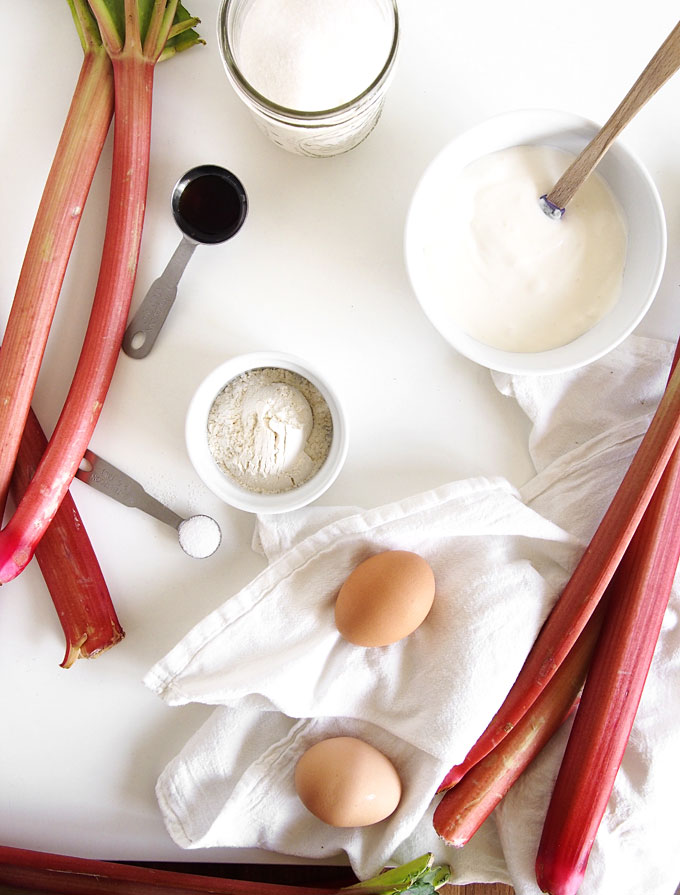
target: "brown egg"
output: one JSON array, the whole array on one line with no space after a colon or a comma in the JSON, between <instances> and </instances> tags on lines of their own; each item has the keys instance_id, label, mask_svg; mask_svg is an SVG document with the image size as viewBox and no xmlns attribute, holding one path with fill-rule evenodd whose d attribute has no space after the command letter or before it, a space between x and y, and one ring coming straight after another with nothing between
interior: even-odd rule
<instances>
[{"instance_id":1,"label":"brown egg","mask_svg":"<svg viewBox=\"0 0 680 895\"><path fill-rule=\"evenodd\" d=\"M430 610L434 599L435 589L434 575L430 566L421 556L409 551L395 550L379 553L360 563L348 577L340 589L335 606L335 622L338 630L344 638L354 644L367 647L384 646L398 641L410 634L423 622Z\"/></svg>"},{"instance_id":2,"label":"brown egg","mask_svg":"<svg viewBox=\"0 0 680 895\"><path fill-rule=\"evenodd\" d=\"M343 736L323 740L310 747L298 760L295 771L295 786L298 796L309 811L325 823L337 827L361 827L377 823L393 813L401 799L401 781L393 765L387 757L373 746L357 738Z\"/></svg>"}]
</instances>

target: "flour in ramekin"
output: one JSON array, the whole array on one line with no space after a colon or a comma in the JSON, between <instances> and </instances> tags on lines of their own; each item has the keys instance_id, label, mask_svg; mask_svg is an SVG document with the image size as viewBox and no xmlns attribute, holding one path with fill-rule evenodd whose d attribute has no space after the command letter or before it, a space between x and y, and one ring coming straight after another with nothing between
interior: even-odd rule
<instances>
[{"instance_id":1,"label":"flour in ramekin","mask_svg":"<svg viewBox=\"0 0 680 895\"><path fill-rule=\"evenodd\" d=\"M282 368L258 368L243 373L229 382L218 395L211 408L208 419L209 448L218 466L242 487L258 493L279 493L298 487L309 479L321 468L329 452L333 430L330 409L317 388L303 376Z\"/></svg>"}]
</instances>

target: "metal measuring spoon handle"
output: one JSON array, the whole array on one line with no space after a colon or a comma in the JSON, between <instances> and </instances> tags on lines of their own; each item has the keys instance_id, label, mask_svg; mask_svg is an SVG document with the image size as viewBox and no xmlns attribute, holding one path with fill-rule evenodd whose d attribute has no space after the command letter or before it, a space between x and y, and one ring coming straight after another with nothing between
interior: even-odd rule
<instances>
[{"instance_id":1,"label":"metal measuring spoon handle","mask_svg":"<svg viewBox=\"0 0 680 895\"><path fill-rule=\"evenodd\" d=\"M173 216L184 236L161 276L155 280L126 329L122 346L124 353L133 358L143 358L149 354L176 298L179 281L197 244L219 244L229 239L239 231L247 215L248 201L244 186L233 173L217 165L202 165L191 169L180 178L174 188L171 201Z\"/></svg>"},{"instance_id":2,"label":"metal measuring spoon handle","mask_svg":"<svg viewBox=\"0 0 680 895\"><path fill-rule=\"evenodd\" d=\"M221 534L218 523L209 516L193 516L185 519L148 493L141 484L109 462L88 449L85 453L81 467L76 471L76 477L88 485L125 506L141 510L159 521L168 525L178 532L180 545L187 554L196 558L204 558L214 553L221 541ZM203 520L203 524L209 526L208 545L204 550L205 541L190 536L186 525L196 520ZM183 531L188 535L184 538Z\"/></svg>"},{"instance_id":3,"label":"metal measuring spoon handle","mask_svg":"<svg viewBox=\"0 0 680 895\"><path fill-rule=\"evenodd\" d=\"M148 494L140 483L88 449L83 457L84 465L76 471L76 477L100 492L112 498L123 505L141 510L177 530L183 519L162 503Z\"/></svg>"},{"instance_id":4,"label":"metal measuring spoon handle","mask_svg":"<svg viewBox=\"0 0 680 895\"><path fill-rule=\"evenodd\" d=\"M147 356L151 350L176 298L179 281L196 247L197 243L184 236L175 251L162 274L153 282L141 304L129 323L125 333L122 346L125 353L132 358L142 358Z\"/></svg>"}]
</instances>

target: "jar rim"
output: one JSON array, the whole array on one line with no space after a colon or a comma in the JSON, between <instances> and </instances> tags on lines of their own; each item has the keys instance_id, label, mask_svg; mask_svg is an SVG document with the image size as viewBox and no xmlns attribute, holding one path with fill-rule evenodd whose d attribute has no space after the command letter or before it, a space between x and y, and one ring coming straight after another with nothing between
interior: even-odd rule
<instances>
[{"instance_id":1,"label":"jar rim","mask_svg":"<svg viewBox=\"0 0 680 895\"><path fill-rule=\"evenodd\" d=\"M372 82L360 93L341 104L326 109L314 110L298 110L272 101L258 91L246 78L237 64L229 44L227 28L227 17L236 0L222 0L218 16L218 42L223 63L235 89L245 96L262 114L286 119L292 122L307 125L328 123L328 119L341 120L349 114L354 114L356 107L370 104L386 82L393 68L399 44L399 17L396 0L387 0L393 14L394 26L392 40L385 62Z\"/></svg>"}]
</instances>

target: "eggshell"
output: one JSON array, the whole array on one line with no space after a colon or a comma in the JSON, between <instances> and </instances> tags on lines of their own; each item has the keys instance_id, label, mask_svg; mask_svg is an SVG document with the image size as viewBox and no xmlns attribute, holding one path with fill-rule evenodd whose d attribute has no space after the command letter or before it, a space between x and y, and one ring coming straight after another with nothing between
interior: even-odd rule
<instances>
[{"instance_id":1,"label":"eggshell","mask_svg":"<svg viewBox=\"0 0 680 895\"><path fill-rule=\"evenodd\" d=\"M401 781L391 761L373 746L357 738L344 736L322 740L310 747L298 760L295 771L295 786L297 794L307 809L319 819L334 827L360 827L374 824L390 816L398 806L401 796Z\"/></svg>"},{"instance_id":2,"label":"eggshell","mask_svg":"<svg viewBox=\"0 0 680 895\"><path fill-rule=\"evenodd\" d=\"M379 553L360 563L346 579L337 596L335 607L335 623L340 634L351 643L367 647L384 646L398 641L415 631L428 615L433 603L435 592L435 581L433 571L425 559L410 551L394 550Z\"/></svg>"}]
</instances>

